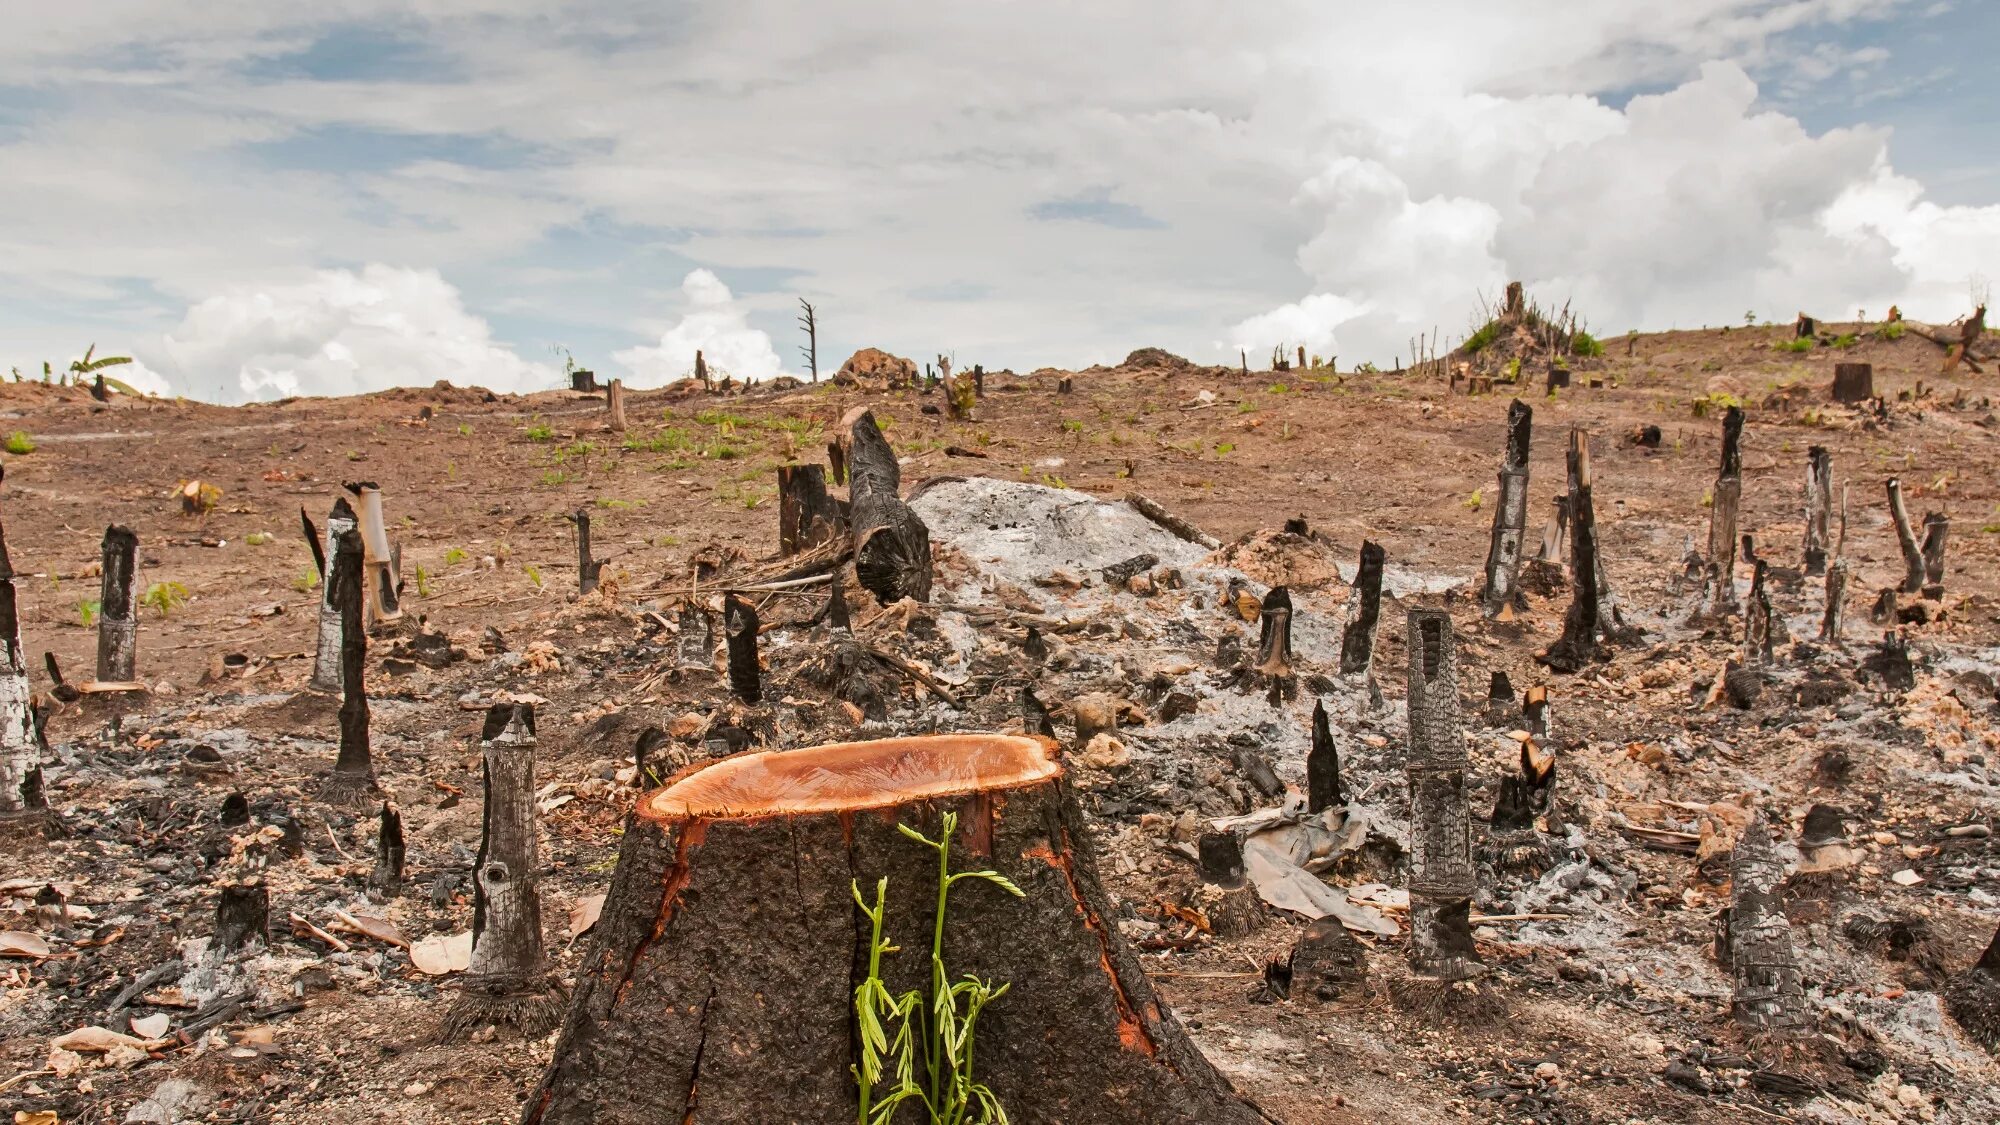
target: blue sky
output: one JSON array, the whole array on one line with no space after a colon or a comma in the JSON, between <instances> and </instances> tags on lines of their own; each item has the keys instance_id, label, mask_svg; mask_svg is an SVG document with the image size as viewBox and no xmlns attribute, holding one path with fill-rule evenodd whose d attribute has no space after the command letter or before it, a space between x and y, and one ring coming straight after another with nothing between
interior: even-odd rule
<instances>
[{"instance_id":1,"label":"blue sky","mask_svg":"<svg viewBox=\"0 0 2000 1125\"><path fill-rule=\"evenodd\" d=\"M137 355L165 389L212 398L343 392L444 377L520 390L554 383L565 349L586 365L639 380L673 378L699 346L756 376L798 369L797 297L820 307L824 370L860 345L1016 368L1086 365L1150 344L1211 360L1285 344L1385 363L1418 331L1462 332L1481 295L1516 277L1579 306L1605 331L1731 320L1744 308L1887 306L1948 319L2000 246L2000 163L1987 143L2000 83L1981 51L2000 36L1996 5L1854 0L1693 0L1668 10L1636 2L1418 0L1401 6L1286 0L1230 13L1192 2L909 7L869 1L833 8L784 0L659 4L606 0L549 13L525 0L438 0L417 17L387 0L355 0L335 23L287 6L113 1L30 10L0 54L0 144L14 173L0 181L0 351L27 370L98 344Z\"/></svg>"}]
</instances>

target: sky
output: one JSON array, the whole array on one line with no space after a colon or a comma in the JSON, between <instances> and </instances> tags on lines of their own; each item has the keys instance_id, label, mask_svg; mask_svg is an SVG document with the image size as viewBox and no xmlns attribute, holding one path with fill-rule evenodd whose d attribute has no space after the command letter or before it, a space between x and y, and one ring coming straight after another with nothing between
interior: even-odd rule
<instances>
[{"instance_id":1,"label":"sky","mask_svg":"<svg viewBox=\"0 0 2000 1125\"><path fill-rule=\"evenodd\" d=\"M126 380L150 391L228 402L450 382L516 392L561 386L567 360L648 387L688 375L698 348L712 368L751 378L805 373L798 300L817 307L821 373L861 346L996 368L1082 367L1154 345L1209 363L1282 346L1388 366L1415 335L1463 336L1511 278L1547 305L1570 304L1598 334L1887 310L1941 322L1966 313L2000 258L2000 78L1979 52L2000 37L2000 4L1922 0L1485 0L1013 3L603 0L558 6L528 0L92 1L16 6L0 49L0 362L31 373L97 349L136 357Z\"/></svg>"}]
</instances>

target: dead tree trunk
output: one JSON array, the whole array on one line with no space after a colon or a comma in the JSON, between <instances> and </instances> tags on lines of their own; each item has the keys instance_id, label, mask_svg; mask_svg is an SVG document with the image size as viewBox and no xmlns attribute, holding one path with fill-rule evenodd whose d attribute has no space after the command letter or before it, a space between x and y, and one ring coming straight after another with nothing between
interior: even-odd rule
<instances>
[{"instance_id":1,"label":"dead tree trunk","mask_svg":"<svg viewBox=\"0 0 2000 1125\"><path fill-rule=\"evenodd\" d=\"M96 677L101 682L129 683L135 680L138 591L136 579L137 536L130 528L113 524L106 530L101 547L101 579Z\"/></svg>"},{"instance_id":2,"label":"dead tree trunk","mask_svg":"<svg viewBox=\"0 0 2000 1125\"><path fill-rule=\"evenodd\" d=\"M20 635L15 574L5 542L4 528L0 528L0 646L5 646L0 655L0 827L41 827L51 816L43 787L41 744L33 712L27 662Z\"/></svg>"},{"instance_id":3,"label":"dead tree trunk","mask_svg":"<svg viewBox=\"0 0 2000 1125\"><path fill-rule=\"evenodd\" d=\"M1760 1031L1797 1032L1806 1026L1805 999L1790 928L1779 891L1784 869L1773 849L1765 819L1760 813L1746 826L1733 849L1730 861L1732 900L1727 928L1728 961L1734 982L1732 1011L1738 1023Z\"/></svg>"},{"instance_id":4,"label":"dead tree trunk","mask_svg":"<svg viewBox=\"0 0 2000 1125\"><path fill-rule=\"evenodd\" d=\"M1469 977L1477 960L1469 917L1474 887L1466 781L1467 757L1462 729L1454 638L1450 616L1443 610L1411 609L1408 616L1408 746L1406 769L1411 802L1410 961L1414 972L1446 983Z\"/></svg>"},{"instance_id":5,"label":"dead tree trunk","mask_svg":"<svg viewBox=\"0 0 2000 1125\"><path fill-rule=\"evenodd\" d=\"M1572 598L1559 639L1538 660L1558 672L1576 672L1599 657L1599 635L1604 622L1601 585L1598 579L1601 564L1598 551L1587 437L1580 428L1571 431L1568 455L1570 491Z\"/></svg>"},{"instance_id":6,"label":"dead tree trunk","mask_svg":"<svg viewBox=\"0 0 2000 1125\"><path fill-rule=\"evenodd\" d=\"M343 532L337 542L327 584L340 613L341 635L340 671L343 697L339 712L339 749L332 776L321 791L321 799L332 805L366 806L380 795L372 764L369 727L369 710L364 679L367 642L363 621L363 546L361 533L352 530Z\"/></svg>"},{"instance_id":7,"label":"dead tree trunk","mask_svg":"<svg viewBox=\"0 0 2000 1125\"><path fill-rule=\"evenodd\" d=\"M1941 601L1943 596L1944 561L1950 521L1943 513L1930 512L1925 515L1923 522L1924 533L1920 549L1925 575L1922 593L1925 598L1934 601Z\"/></svg>"},{"instance_id":8,"label":"dead tree trunk","mask_svg":"<svg viewBox=\"0 0 2000 1125\"><path fill-rule=\"evenodd\" d=\"M870 412L863 411L848 424L847 470L850 482L850 512L857 578L883 605L908 597L922 603L930 599L932 583L932 555L928 526L899 498L900 472L893 453Z\"/></svg>"},{"instance_id":9,"label":"dead tree trunk","mask_svg":"<svg viewBox=\"0 0 2000 1125\"><path fill-rule=\"evenodd\" d=\"M606 387L606 400L608 415L607 426L613 432L624 432L627 427L623 379L612 379Z\"/></svg>"},{"instance_id":10,"label":"dead tree trunk","mask_svg":"<svg viewBox=\"0 0 2000 1125\"><path fill-rule=\"evenodd\" d=\"M1556 566L1564 564L1567 560L1567 540L1569 524L1569 496L1565 493L1554 498L1551 516L1544 528L1540 549L1537 557L1539 562Z\"/></svg>"},{"instance_id":11,"label":"dead tree trunk","mask_svg":"<svg viewBox=\"0 0 2000 1125\"><path fill-rule=\"evenodd\" d=\"M1724 418L1721 466L1713 488L1707 566L1706 608L1712 613L1724 615L1738 611L1734 574L1738 548L1738 517L1741 495L1741 469L1740 442L1744 416L1741 407L1728 407Z\"/></svg>"},{"instance_id":12,"label":"dead tree trunk","mask_svg":"<svg viewBox=\"0 0 2000 1125\"><path fill-rule=\"evenodd\" d=\"M846 533L846 523L841 514L838 501L828 490L824 466L809 464L778 466L777 477L779 489L779 555L789 556L841 537Z\"/></svg>"},{"instance_id":13,"label":"dead tree trunk","mask_svg":"<svg viewBox=\"0 0 2000 1125\"><path fill-rule=\"evenodd\" d=\"M1745 613L1745 644L1746 662L1753 664L1766 664L1774 660L1774 614L1766 582L1768 563L1761 558L1754 562L1754 572Z\"/></svg>"},{"instance_id":14,"label":"dead tree trunk","mask_svg":"<svg viewBox=\"0 0 2000 1125\"><path fill-rule=\"evenodd\" d=\"M325 545L322 549L311 535L310 521L301 510L308 529L308 541L314 544L315 555L321 574L321 592L314 665L308 688L330 694L341 690L342 618L341 607L336 600L333 579L328 559L335 557L342 535L358 530L355 514L345 497L335 499L325 530Z\"/></svg>"},{"instance_id":15,"label":"dead tree trunk","mask_svg":"<svg viewBox=\"0 0 2000 1125\"><path fill-rule=\"evenodd\" d=\"M817 383L816 335L817 324L815 307L809 302L801 297L799 301L804 313L797 319L807 336L807 344L802 350L808 363L811 382Z\"/></svg>"},{"instance_id":16,"label":"dead tree trunk","mask_svg":"<svg viewBox=\"0 0 2000 1125\"><path fill-rule=\"evenodd\" d=\"M1331 734L1328 716L1322 702L1316 702L1312 719L1311 742L1306 762L1307 784L1307 812L1316 814L1327 809L1346 805L1347 797L1342 784L1338 751Z\"/></svg>"},{"instance_id":17,"label":"dead tree trunk","mask_svg":"<svg viewBox=\"0 0 2000 1125\"><path fill-rule=\"evenodd\" d=\"M704 390L713 390L713 385L710 380L702 349L697 349L694 362L694 378L703 386Z\"/></svg>"},{"instance_id":18,"label":"dead tree trunk","mask_svg":"<svg viewBox=\"0 0 2000 1125\"><path fill-rule=\"evenodd\" d=\"M1376 629L1380 612L1381 587L1385 556L1384 548L1372 541L1363 540L1355 583L1353 607L1343 631L1341 655L1341 674L1366 676L1372 662Z\"/></svg>"},{"instance_id":19,"label":"dead tree trunk","mask_svg":"<svg viewBox=\"0 0 2000 1125\"><path fill-rule=\"evenodd\" d=\"M405 840L400 813L386 800L381 807L375 865L369 879L369 885L389 897L400 895L405 863Z\"/></svg>"},{"instance_id":20,"label":"dead tree trunk","mask_svg":"<svg viewBox=\"0 0 2000 1125\"><path fill-rule=\"evenodd\" d=\"M600 585L602 569L605 561L593 558L590 539L591 519L589 507L580 507L569 517L576 530L578 557L578 596L587 595Z\"/></svg>"},{"instance_id":21,"label":"dead tree trunk","mask_svg":"<svg viewBox=\"0 0 2000 1125\"><path fill-rule=\"evenodd\" d=\"M387 536L382 497L378 484L371 481L345 483L344 488L353 496L358 525L364 546L364 586L367 625L372 626L392 624L401 620L399 576L397 570L399 556Z\"/></svg>"},{"instance_id":22,"label":"dead tree trunk","mask_svg":"<svg viewBox=\"0 0 2000 1125\"><path fill-rule=\"evenodd\" d=\"M728 674L732 689L745 703L756 704L761 700L761 673L758 651L759 616L750 602L734 594L725 597L724 619L728 660Z\"/></svg>"},{"instance_id":23,"label":"dead tree trunk","mask_svg":"<svg viewBox=\"0 0 2000 1125\"><path fill-rule=\"evenodd\" d=\"M1806 516L1803 553L1804 573L1810 577L1825 574L1829 547L1832 521L1832 500L1831 457L1825 447L1816 445L1809 448L1805 492Z\"/></svg>"},{"instance_id":24,"label":"dead tree trunk","mask_svg":"<svg viewBox=\"0 0 2000 1125\"><path fill-rule=\"evenodd\" d=\"M1885 484L1892 521L1905 565L1905 577L1898 588L1901 593L1918 593L1923 587L1926 573L1925 560L1905 507L1899 478L1890 478Z\"/></svg>"},{"instance_id":25,"label":"dead tree trunk","mask_svg":"<svg viewBox=\"0 0 2000 1125\"><path fill-rule=\"evenodd\" d=\"M1116 924L1076 801L1053 753L1033 739L971 733L738 755L703 765L643 799L626 826L619 863L548 1070L526 1105L524 1125L633 1125L666 1121L750 1125L774 1120L774 1076L782 1076L784 1120L823 1122L863 1119L855 1072L863 1063L854 1009L856 980L876 965L889 995L926 990L933 970L924 946L937 943L950 980L968 974L1008 990L979 1014L970 1069L1014 1121L1080 1125L1257 1125L1267 1119L1236 1097L1161 1002ZM948 911L934 912L946 868L989 867L1020 890L1019 898L978 877L953 887ZM868 907L877 892L886 896L880 941L899 950L878 955ZM894 1061L869 1091L875 1105L893 1086ZM943 847L908 839L898 828L924 833Z\"/></svg>"},{"instance_id":26,"label":"dead tree trunk","mask_svg":"<svg viewBox=\"0 0 2000 1125\"><path fill-rule=\"evenodd\" d=\"M1532 409L1516 398L1510 405L1508 415L1508 437L1505 458L1499 474L1499 490L1485 570L1485 586L1482 596L1483 611L1488 618L1510 618L1519 601L1518 574L1525 534L1529 474L1528 464L1532 422Z\"/></svg>"},{"instance_id":27,"label":"dead tree trunk","mask_svg":"<svg viewBox=\"0 0 2000 1125\"><path fill-rule=\"evenodd\" d=\"M534 796L535 718L532 703L497 703L488 709L481 734L485 789L481 846L476 862L472 955L461 993L445 1019L444 1038L453 1039L490 1024L505 1024L529 1038L542 1035L556 1025L565 996L545 957L538 890L539 866Z\"/></svg>"},{"instance_id":28,"label":"dead tree trunk","mask_svg":"<svg viewBox=\"0 0 2000 1125\"><path fill-rule=\"evenodd\" d=\"M1839 646L1843 641L1845 596L1849 569L1845 558L1836 557L1826 570L1824 593L1824 607L1819 639L1823 642Z\"/></svg>"}]
</instances>

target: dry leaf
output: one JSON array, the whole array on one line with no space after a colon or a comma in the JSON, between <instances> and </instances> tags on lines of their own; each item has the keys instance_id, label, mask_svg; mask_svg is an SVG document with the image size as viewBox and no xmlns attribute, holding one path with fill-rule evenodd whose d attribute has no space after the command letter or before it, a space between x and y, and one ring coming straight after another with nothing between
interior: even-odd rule
<instances>
[{"instance_id":1,"label":"dry leaf","mask_svg":"<svg viewBox=\"0 0 2000 1125\"><path fill-rule=\"evenodd\" d=\"M408 948L410 943L393 924L384 919L363 915L355 915L336 909L334 913L336 921L332 928L356 934L399 947Z\"/></svg>"},{"instance_id":2,"label":"dry leaf","mask_svg":"<svg viewBox=\"0 0 2000 1125\"><path fill-rule=\"evenodd\" d=\"M409 954L413 966L425 974L436 976L464 970L469 966L472 946L472 934L469 930L458 934L433 936L422 939L410 947Z\"/></svg>"},{"instance_id":3,"label":"dry leaf","mask_svg":"<svg viewBox=\"0 0 2000 1125\"><path fill-rule=\"evenodd\" d=\"M569 935L573 939L589 931L598 922L606 897L603 893L580 899L569 911Z\"/></svg>"},{"instance_id":4,"label":"dry leaf","mask_svg":"<svg viewBox=\"0 0 2000 1125\"><path fill-rule=\"evenodd\" d=\"M116 1032L100 1026L91 1025L62 1035L52 1041L52 1047L82 1053L102 1053L120 1047L144 1050L157 1043Z\"/></svg>"},{"instance_id":5,"label":"dry leaf","mask_svg":"<svg viewBox=\"0 0 2000 1125\"><path fill-rule=\"evenodd\" d=\"M134 1034L144 1039L156 1040L165 1036L171 1024L171 1015L167 1013L156 1013L148 1016L135 1016L130 1019L130 1025Z\"/></svg>"},{"instance_id":6,"label":"dry leaf","mask_svg":"<svg viewBox=\"0 0 2000 1125\"><path fill-rule=\"evenodd\" d=\"M14 1119L15 1125L59 1125L59 1116L55 1110L43 1110L29 1111L23 1110L15 1112Z\"/></svg>"},{"instance_id":7,"label":"dry leaf","mask_svg":"<svg viewBox=\"0 0 2000 1125\"><path fill-rule=\"evenodd\" d=\"M0 931L0 957L11 957L41 959L51 956L52 950L45 940L34 934L21 931Z\"/></svg>"}]
</instances>

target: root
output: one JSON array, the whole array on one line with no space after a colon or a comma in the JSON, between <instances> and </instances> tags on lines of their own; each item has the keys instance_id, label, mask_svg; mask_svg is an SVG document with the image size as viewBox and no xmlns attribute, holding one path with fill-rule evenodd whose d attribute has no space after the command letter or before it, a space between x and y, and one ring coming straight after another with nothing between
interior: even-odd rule
<instances>
[{"instance_id":1,"label":"root","mask_svg":"<svg viewBox=\"0 0 2000 1125\"><path fill-rule=\"evenodd\" d=\"M1462 1028L1495 1025L1507 1016L1509 1009L1504 997L1490 984L1475 977L1458 981L1446 981L1436 977L1419 975L1404 970L1389 976L1385 983L1387 999L1397 1008L1412 1013L1428 1023L1446 1022Z\"/></svg>"},{"instance_id":2,"label":"root","mask_svg":"<svg viewBox=\"0 0 2000 1125\"><path fill-rule=\"evenodd\" d=\"M343 774L336 772L320 790L319 798L322 803L336 807L361 809L370 808L382 797L382 791L373 775Z\"/></svg>"},{"instance_id":3,"label":"root","mask_svg":"<svg viewBox=\"0 0 2000 1125\"><path fill-rule=\"evenodd\" d=\"M505 976L467 976L461 993L446 1015L440 1034L440 1042L462 1041L474 1031L489 1025L510 1027L525 1039L538 1038L553 1030L561 1020L569 997L560 982L552 976L529 980Z\"/></svg>"}]
</instances>

